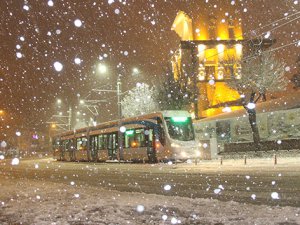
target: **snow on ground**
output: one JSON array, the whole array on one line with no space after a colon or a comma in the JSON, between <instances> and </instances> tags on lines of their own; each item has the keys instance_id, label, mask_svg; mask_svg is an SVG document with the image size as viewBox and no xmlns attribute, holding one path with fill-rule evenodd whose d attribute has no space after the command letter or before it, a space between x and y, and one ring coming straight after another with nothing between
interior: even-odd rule
<instances>
[{"instance_id":1,"label":"snow on ground","mask_svg":"<svg viewBox=\"0 0 300 225\"><path fill-rule=\"evenodd\" d=\"M222 202L217 200L203 199L191 199L189 198L138 193L127 193L115 191L110 191L93 187L78 186L72 182L68 185L64 184L48 182L27 180L19 180L15 181L1 176L0 189L0 224L6 225L11 224L49 224L53 225L60 224L98 224L102 225L127 224L155 224L159 225L168 224L184 224L188 225L193 224L241 224L245 225L250 224L300 224L300 208L286 207L275 207L260 205L243 204L234 202Z\"/></svg>"}]
</instances>

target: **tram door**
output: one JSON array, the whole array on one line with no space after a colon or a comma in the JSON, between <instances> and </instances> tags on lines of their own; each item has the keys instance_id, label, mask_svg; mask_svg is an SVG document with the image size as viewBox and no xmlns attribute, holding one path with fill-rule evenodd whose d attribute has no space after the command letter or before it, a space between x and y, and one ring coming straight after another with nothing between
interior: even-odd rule
<instances>
[{"instance_id":1,"label":"tram door","mask_svg":"<svg viewBox=\"0 0 300 225\"><path fill-rule=\"evenodd\" d=\"M116 159L117 159L117 135L116 133L112 133L108 135L108 153L109 159L113 160Z\"/></svg>"},{"instance_id":2,"label":"tram door","mask_svg":"<svg viewBox=\"0 0 300 225\"><path fill-rule=\"evenodd\" d=\"M98 157L98 136L93 136L91 137L90 138L91 142L90 149L91 159L95 161L97 161Z\"/></svg>"},{"instance_id":3,"label":"tram door","mask_svg":"<svg viewBox=\"0 0 300 225\"><path fill-rule=\"evenodd\" d=\"M155 163L157 161L155 148L154 143L155 143L154 140L155 140L154 137L154 133L153 129L147 129L149 130L145 130L145 136L147 151L148 159L150 163Z\"/></svg>"}]
</instances>

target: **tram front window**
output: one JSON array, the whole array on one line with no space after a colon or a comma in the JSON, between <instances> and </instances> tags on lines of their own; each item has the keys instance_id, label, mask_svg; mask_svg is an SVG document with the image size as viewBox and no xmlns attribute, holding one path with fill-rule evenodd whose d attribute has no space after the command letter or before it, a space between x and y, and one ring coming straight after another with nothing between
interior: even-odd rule
<instances>
[{"instance_id":1,"label":"tram front window","mask_svg":"<svg viewBox=\"0 0 300 225\"><path fill-rule=\"evenodd\" d=\"M173 139L179 140L182 141L189 141L194 140L194 132L192 124L192 121L190 117L166 117L165 119L170 137Z\"/></svg>"}]
</instances>

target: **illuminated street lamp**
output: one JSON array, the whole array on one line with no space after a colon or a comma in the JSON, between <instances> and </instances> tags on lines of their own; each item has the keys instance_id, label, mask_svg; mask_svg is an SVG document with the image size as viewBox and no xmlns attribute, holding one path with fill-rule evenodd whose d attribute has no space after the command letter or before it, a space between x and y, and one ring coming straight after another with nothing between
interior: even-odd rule
<instances>
[{"instance_id":1,"label":"illuminated street lamp","mask_svg":"<svg viewBox=\"0 0 300 225\"><path fill-rule=\"evenodd\" d=\"M106 65L102 64L98 64L97 69L101 74L103 74L107 72L107 69Z\"/></svg>"},{"instance_id":2,"label":"illuminated street lamp","mask_svg":"<svg viewBox=\"0 0 300 225\"><path fill-rule=\"evenodd\" d=\"M139 73L139 69L135 67L135 68L132 69L133 76L134 75L140 74Z\"/></svg>"},{"instance_id":3,"label":"illuminated street lamp","mask_svg":"<svg viewBox=\"0 0 300 225\"><path fill-rule=\"evenodd\" d=\"M121 75L119 72L117 82L117 90L97 90L95 91L102 92L115 92L117 93L117 97L118 115L118 146L119 150L118 152L119 156L119 160L123 159L123 146L122 131L121 133L120 128L122 125L122 120L121 101ZM99 64L97 67L98 71L102 74L106 73L107 71L107 67L103 64Z\"/></svg>"}]
</instances>

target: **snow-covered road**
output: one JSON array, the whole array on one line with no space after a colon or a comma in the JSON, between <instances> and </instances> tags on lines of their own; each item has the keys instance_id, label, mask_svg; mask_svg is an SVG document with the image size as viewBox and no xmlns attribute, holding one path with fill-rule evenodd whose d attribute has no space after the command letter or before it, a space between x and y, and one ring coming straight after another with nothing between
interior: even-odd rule
<instances>
[{"instance_id":1,"label":"snow-covered road","mask_svg":"<svg viewBox=\"0 0 300 225\"><path fill-rule=\"evenodd\" d=\"M300 208L286 207L272 207L268 206L237 203L232 201L228 202L206 199L192 199L183 197L165 196L151 194L135 193L127 193L115 191L110 191L100 188L84 186L79 186L75 183L65 184L60 184L49 182L39 182L25 179L15 181L6 179L1 175L0 210L0 224L48 224L104 224L109 225L118 224L122 225L129 224L184 224L188 225L193 224L241 224L245 225L250 224L300 224Z\"/></svg>"},{"instance_id":2,"label":"snow-covered road","mask_svg":"<svg viewBox=\"0 0 300 225\"><path fill-rule=\"evenodd\" d=\"M227 224L300 224L300 206L293 207L287 206L272 206L253 204L247 202L258 203L259 194L272 195L274 203L281 203L286 196L281 188L293 187L289 195L299 198L299 193L295 192L298 187L295 182L299 172L298 158L281 160L275 168L269 160L251 160L247 166L242 164L242 160L228 160L221 166L215 161L202 162L198 165L190 164L166 165L105 164L73 163L55 162L50 159L40 159L22 160L15 165L10 165L14 161L9 159L0 161L0 224L117 224L121 225L126 224ZM186 187L190 189L185 189L187 193L191 192L191 187L199 189L204 188L192 178L200 177L199 182L208 182L207 185L213 187L208 192L217 197L226 196L231 196L235 189L243 189L237 186L232 190L228 190L231 182L229 178L230 174L238 174L239 185L245 184L250 190L237 192L235 196L241 196L246 193L250 201L243 203L206 198L195 198L178 197L177 191ZM160 188L164 195L144 193L151 188ZM293 183L286 186L284 179L291 180L293 176ZM152 182L152 186L148 187L151 183L143 181L145 175ZM259 175L266 177L264 182L260 183ZM162 182L171 185L161 185L163 176L168 182ZM215 186L214 182L223 182L223 185ZM178 182L181 177L185 177L182 183ZM127 189L117 187L126 185ZM224 182L220 180L223 176Z\"/></svg>"}]
</instances>

